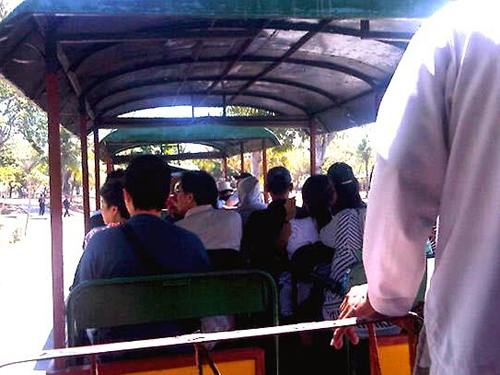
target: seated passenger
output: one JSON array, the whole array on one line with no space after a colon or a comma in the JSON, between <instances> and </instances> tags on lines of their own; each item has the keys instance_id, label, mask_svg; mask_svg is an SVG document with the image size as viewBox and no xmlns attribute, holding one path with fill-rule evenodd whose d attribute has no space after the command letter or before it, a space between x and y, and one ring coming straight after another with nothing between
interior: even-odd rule
<instances>
[{"instance_id":1,"label":"seated passenger","mask_svg":"<svg viewBox=\"0 0 500 375\"><path fill-rule=\"evenodd\" d=\"M274 167L268 171L266 189L271 195L272 201L266 209L252 212L249 217L243 232L242 245L242 254L249 260L252 267L258 269L263 270L270 273L277 281L286 268L287 261L286 250L287 236L285 224L291 220L294 216L296 210L289 210L287 215L287 210L285 206L295 206L294 199L289 199L289 195L293 188L290 172L284 167Z\"/></svg>"},{"instance_id":2,"label":"seated passenger","mask_svg":"<svg viewBox=\"0 0 500 375\"><path fill-rule=\"evenodd\" d=\"M266 209L267 206L261 202L261 193L260 189L259 182L255 177L251 176L244 179L239 182L237 190L239 198L238 207L236 211L241 215L243 226L245 225L250 215L254 211L259 210Z\"/></svg>"},{"instance_id":3,"label":"seated passenger","mask_svg":"<svg viewBox=\"0 0 500 375\"><path fill-rule=\"evenodd\" d=\"M152 155L138 157L131 162L125 173L124 190L124 198L126 206L131 215L130 220L120 226L96 233L89 242L77 267L73 287L87 280L104 279L123 277L134 277L164 274L206 272L210 270L210 264L203 245L197 236L160 218L161 211L169 194L170 182L170 169L162 160ZM93 330L90 334L90 341L94 344L139 339L147 339L188 333L187 328L177 323L156 323L137 326L128 326Z\"/></svg>"},{"instance_id":4,"label":"seated passenger","mask_svg":"<svg viewBox=\"0 0 500 375\"><path fill-rule=\"evenodd\" d=\"M333 186L328 177L324 175L317 175L308 178L304 184L302 191L302 196L304 204L304 213L308 216L301 218L295 218L290 221L291 233L287 246L287 252L290 260L296 251L306 245L315 243L320 241L319 234L320 230L326 226L331 220L331 206L334 199L334 191Z\"/></svg>"},{"instance_id":5,"label":"seated passenger","mask_svg":"<svg viewBox=\"0 0 500 375\"><path fill-rule=\"evenodd\" d=\"M206 249L212 250L221 249L225 249L240 250L240 245L242 233L241 216L236 212L226 210L216 209L217 205L218 192L215 180L211 175L204 171L190 171L183 173L181 178L177 193L177 205L179 213L185 217L176 223L176 225L195 233L202 241Z\"/></svg>"},{"instance_id":6,"label":"seated passenger","mask_svg":"<svg viewBox=\"0 0 500 375\"><path fill-rule=\"evenodd\" d=\"M166 206L166 212L163 216L163 218L171 223L174 223L182 219L182 217L179 213L179 211L177 205L177 195L174 193L169 196L165 204Z\"/></svg>"},{"instance_id":7,"label":"seated passenger","mask_svg":"<svg viewBox=\"0 0 500 375\"><path fill-rule=\"evenodd\" d=\"M229 207L236 207L239 203L239 197L237 189L226 202L226 206ZM242 172L240 175L236 175L232 177L236 180L236 187L238 188L239 183L244 179L248 177L253 177L251 173L246 172Z\"/></svg>"},{"instance_id":8,"label":"seated passenger","mask_svg":"<svg viewBox=\"0 0 500 375\"><path fill-rule=\"evenodd\" d=\"M217 208L224 208L222 207L226 205L226 202L230 199L233 194L234 190L229 183L230 182L224 181L220 181L217 183L218 195L218 201Z\"/></svg>"},{"instance_id":9,"label":"seated passenger","mask_svg":"<svg viewBox=\"0 0 500 375\"><path fill-rule=\"evenodd\" d=\"M316 265L323 263L330 263L333 251L324 247L320 242L320 230L326 226L331 220L331 206L334 196L333 186L328 177L324 175L318 175L307 178L302 189L302 195L306 217L298 219L292 219L289 224L284 224L290 226L290 234L287 245L287 251L288 257L291 262L291 272L287 272L279 279L282 286L280 294L280 308L283 316L289 316L293 314L292 287L292 274L294 275L297 286L296 304L299 305L309 298L312 286L310 275ZM293 259L296 253L299 258ZM314 306L319 307L317 302Z\"/></svg>"},{"instance_id":10,"label":"seated passenger","mask_svg":"<svg viewBox=\"0 0 500 375\"><path fill-rule=\"evenodd\" d=\"M332 260L329 277L330 281L342 285L347 271L354 264L362 261L361 253L363 246L363 237L366 212L366 205L361 199L359 193L359 185L350 166L344 163L335 163L328 169L328 174L334 186L335 192L333 207L335 214L330 222L320 232L321 241L327 246L335 249L335 254ZM327 289L325 293L325 299L323 309L323 317L327 320L337 319L340 306L344 297L343 293L336 293Z\"/></svg>"},{"instance_id":11,"label":"seated passenger","mask_svg":"<svg viewBox=\"0 0 500 375\"><path fill-rule=\"evenodd\" d=\"M86 248L89 241L96 233L105 229L117 226L129 219L130 215L126 208L123 196L123 179L111 179L102 186L100 193L102 200L102 204L101 215L106 226L101 226L94 228L87 233L84 240L84 249Z\"/></svg>"},{"instance_id":12,"label":"seated passenger","mask_svg":"<svg viewBox=\"0 0 500 375\"><path fill-rule=\"evenodd\" d=\"M106 225L103 218L102 212L101 208L93 213L92 214L89 220L89 231L95 228L101 227L105 227ZM105 183L105 184L114 180L119 180L123 181L124 176L124 172L122 169L118 169L118 170L108 173Z\"/></svg>"}]
</instances>

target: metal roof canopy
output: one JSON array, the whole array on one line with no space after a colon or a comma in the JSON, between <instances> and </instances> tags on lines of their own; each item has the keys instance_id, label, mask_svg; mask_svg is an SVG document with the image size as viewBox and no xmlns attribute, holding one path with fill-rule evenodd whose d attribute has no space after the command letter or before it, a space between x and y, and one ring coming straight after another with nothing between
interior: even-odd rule
<instances>
[{"instance_id":1,"label":"metal roof canopy","mask_svg":"<svg viewBox=\"0 0 500 375\"><path fill-rule=\"evenodd\" d=\"M128 112L147 108L179 105L212 106L234 105L261 108L289 118L317 119L318 131L335 131L374 121L379 99L392 75L407 42L419 25L418 17L426 17L447 0L353 0L349 1L289 0L204 0L190 1L156 0L131 1L127 0L100 1L74 0L27 0L0 24L0 72L28 97L47 110L47 96L45 86L45 58L52 41L57 40L60 122L75 135L79 133L79 113L84 111L89 119L86 126L88 132L103 118L114 118Z\"/></svg>"},{"instance_id":2,"label":"metal roof canopy","mask_svg":"<svg viewBox=\"0 0 500 375\"><path fill-rule=\"evenodd\" d=\"M184 160L191 159L224 158L248 152L261 151L265 149L279 145L279 141L273 133L266 129L260 128L223 126L211 123L205 124L199 123L192 126L174 126L158 128L136 129L123 129L115 131L106 136L100 143L102 159L105 160L107 154L114 164L121 164L130 161L131 155L118 155L123 151L132 149L141 146L188 143L209 146L217 150L208 152L184 153L169 155L161 155L166 160Z\"/></svg>"}]
</instances>

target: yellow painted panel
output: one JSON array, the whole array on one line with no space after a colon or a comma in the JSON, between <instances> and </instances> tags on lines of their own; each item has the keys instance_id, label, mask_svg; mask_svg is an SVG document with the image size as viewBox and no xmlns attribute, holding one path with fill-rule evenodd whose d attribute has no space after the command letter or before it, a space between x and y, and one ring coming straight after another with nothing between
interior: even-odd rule
<instances>
[{"instance_id":1,"label":"yellow painted panel","mask_svg":"<svg viewBox=\"0 0 500 375\"><path fill-rule=\"evenodd\" d=\"M382 375L410 375L411 373L409 353L409 348L407 344L397 344L395 345L379 346L380 366L381 364Z\"/></svg>"},{"instance_id":2,"label":"yellow painted panel","mask_svg":"<svg viewBox=\"0 0 500 375\"><path fill-rule=\"evenodd\" d=\"M256 371L256 365L255 360L251 359L246 360L234 361L229 362L217 363L216 364L221 373L225 375L255 375ZM130 373L125 373L122 375L197 375L198 373L196 366L190 366L186 367L183 367L167 369L162 369L150 371L145 371ZM203 365L203 372L207 374L212 373L208 365Z\"/></svg>"}]
</instances>

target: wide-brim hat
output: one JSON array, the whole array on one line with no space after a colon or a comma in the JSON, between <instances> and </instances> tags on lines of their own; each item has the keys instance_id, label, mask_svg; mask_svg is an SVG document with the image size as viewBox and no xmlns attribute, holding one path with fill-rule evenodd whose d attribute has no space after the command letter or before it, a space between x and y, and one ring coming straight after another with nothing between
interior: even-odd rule
<instances>
[{"instance_id":1,"label":"wide-brim hat","mask_svg":"<svg viewBox=\"0 0 500 375\"><path fill-rule=\"evenodd\" d=\"M229 182L225 181L219 181L217 184L217 188L219 193L227 191L232 191L234 190L231 186Z\"/></svg>"}]
</instances>

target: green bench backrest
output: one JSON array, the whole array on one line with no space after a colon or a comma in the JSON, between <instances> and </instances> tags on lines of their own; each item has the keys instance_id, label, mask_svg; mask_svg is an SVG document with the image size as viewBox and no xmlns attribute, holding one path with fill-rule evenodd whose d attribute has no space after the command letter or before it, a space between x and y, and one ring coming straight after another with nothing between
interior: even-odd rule
<instances>
[{"instance_id":1,"label":"green bench backrest","mask_svg":"<svg viewBox=\"0 0 500 375\"><path fill-rule=\"evenodd\" d=\"M268 312L271 317L269 324L278 325L278 313L276 285L271 276L263 272L255 271L232 271L200 274L184 274L134 278L126 278L90 281L81 284L71 292L67 304L68 343L71 347L78 331L89 328L98 328L196 318L219 315L232 315L246 313Z\"/></svg>"}]
</instances>

